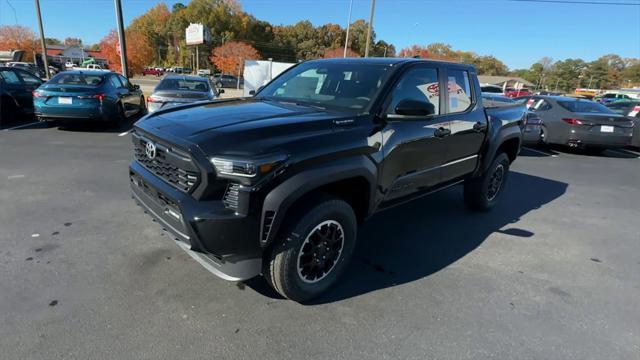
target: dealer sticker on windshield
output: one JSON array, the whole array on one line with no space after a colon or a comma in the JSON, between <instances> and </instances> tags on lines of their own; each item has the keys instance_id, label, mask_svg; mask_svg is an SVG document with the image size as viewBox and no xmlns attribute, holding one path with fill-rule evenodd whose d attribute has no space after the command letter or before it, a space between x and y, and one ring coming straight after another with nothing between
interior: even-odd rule
<instances>
[{"instance_id":1,"label":"dealer sticker on windshield","mask_svg":"<svg viewBox=\"0 0 640 360\"><path fill-rule=\"evenodd\" d=\"M70 97L59 97L58 100L58 104L72 104L72 98Z\"/></svg>"},{"instance_id":2,"label":"dealer sticker on windshield","mask_svg":"<svg viewBox=\"0 0 640 360\"><path fill-rule=\"evenodd\" d=\"M601 132L612 133L614 132L614 127L612 126L601 126Z\"/></svg>"}]
</instances>

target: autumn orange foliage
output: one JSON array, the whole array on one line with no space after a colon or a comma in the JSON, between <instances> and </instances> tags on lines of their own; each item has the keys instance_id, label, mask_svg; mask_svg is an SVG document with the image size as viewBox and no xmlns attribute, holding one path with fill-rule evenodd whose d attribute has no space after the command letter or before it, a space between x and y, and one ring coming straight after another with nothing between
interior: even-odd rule
<instances>
[{"instance_id":1,"label":"autumn orange foliage","mask_svg":"<svg viewBox=\"0 0 640 360\"><path fill-rule=\"evenodd\" d=\"M223 73L232 74L237 74L239 70L244 67L244 60L257 60L260 56L257 50L250 45L243 42L235 41L230 41L221 46L214 48L211 54L210 59L215 65L217 69Z\"/></svg>"},{"instance_id":2,"label":"autumn orange foliage","mask_svg":"<svg viewBox=\"0 0 640 360\"><path fill-rule=\"evenodd\" d=\"M326 49L324 52L324 58L339 58L343 57L344 53L344 48L334 48L330 49ZM360 57L360 55L351 49L349 47L347 50L347 57Z\"/></svg>"},{"instance_id":3,"label":"autumn orange foliage","mask_svg":"<svg viewBox=\"0 0 640 360\"><path fill-rule=\"evenodd\" d=\"M429 53L427 49L418 45L412 45L411 47L405 48L400 51L398 55L398 57L417 57L422 58L424 59L429 58Z\"/></svg>"},{"instance_id":4,"label":"autumn orange foliage","mask_svg":"<svg viewBox=\"0 0 640 360\"><path fill-rule=\"evenodd\" d=\"M30 29L23 26L16 25L14 26L0 26L0 50L25 50L25 57L22 61L33 61L33 52L40 52L36 34Z\"/></svg>"},{"instance_id":5,"label":"autumn orange foliage","mask_svg":"<svg viewBox=\"0 0 640 360\"><path fill-rule=\"evenodd\" d=\"M126 47L127 53L128 77L141 73L145 66L149 65L153 59L154 55L154 51L147 38L141 33L133 31L125 31ZM102 39L100 43L100 48L104 57L108 60L110 70L121 72L121 61L119 51L119 43L117 33L114 29L109 34Z\"/></svg>"}]
</instances>

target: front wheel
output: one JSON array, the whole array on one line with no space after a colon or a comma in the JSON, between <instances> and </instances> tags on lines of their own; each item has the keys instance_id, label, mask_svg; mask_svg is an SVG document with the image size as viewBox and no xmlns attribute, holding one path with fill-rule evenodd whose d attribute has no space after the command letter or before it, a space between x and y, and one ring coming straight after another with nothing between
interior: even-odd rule
<instances>
[{"instance_id":1,"label":"front wheel","mask_svg":"<svg viewBox=\"0 0 640 360\"><path fill-rule=\"evenodd\" d=\"M467 179L464 184L464 199L467 206L474 210L483 211L487 211L493 208L496 204L500 196L504 189L508 175L510 162L508 156L504 153L497 154L489 168L480 176L475 178Z\"/></svg>"},{"instance_id":2,"label":"front wheel","mask_svg":"<svg viewBox=\"0 0 640 360\"><path fill-rule=\"evenodd\" d=\"M346 267L355 247L357 228L356 216L350 205L341 199L330 197L316 202L308 209L300 209L304 215L296 219L292 219L285 227L264 262L263 275L269 284L284 297L299 302L308 301L322 294L336 282Z\"/></svg>"},{"instance_id":3,"label":"front wheel","mask_svg":"<svg viewBox=\"0 0 640 360\"><path fill-rule=\"evenodd\" d=\"M146 103L144 97L145 96L141 96L140 98L139 107L139 113L140 115L144 115L147 114L147 110Z\"/></svg>"}]
</instances>

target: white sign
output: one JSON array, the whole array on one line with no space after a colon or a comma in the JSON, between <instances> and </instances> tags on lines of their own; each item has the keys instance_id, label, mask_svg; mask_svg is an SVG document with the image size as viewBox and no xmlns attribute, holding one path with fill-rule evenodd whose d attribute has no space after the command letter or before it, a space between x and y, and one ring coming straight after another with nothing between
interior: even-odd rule
<instances>
[{"instance_id":1,"label":"white sign","mask_svg":"<svg viewBox=\"0 0 640 360\"><path fill-rule=\"evenodd\" d=\"M191 23L186 29L186 45L198 45L210 41L211 36L209 30L202 24Z\"/></svg>"},{"instance_id":2,"label":"white sign","mask_svg":"<svg viewBox=\"0 0 640 360\"><path fill-rule=\"evenodd\" d=\"M244 85L244 92L243 96L248 97L251 90L256 90L260 87L266 84L274 78L295 64L293 63L288 63L265 61L245 60L245 65L243 75Z\"/></svg>"}]
</instances>

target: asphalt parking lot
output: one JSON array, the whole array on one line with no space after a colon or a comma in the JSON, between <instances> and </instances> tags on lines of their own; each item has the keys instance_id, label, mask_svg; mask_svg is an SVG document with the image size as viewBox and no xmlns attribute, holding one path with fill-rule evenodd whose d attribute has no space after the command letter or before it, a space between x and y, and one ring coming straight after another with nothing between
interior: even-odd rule
<instances>
[{"instance_id":1,"label":"asphalt parking lot","mask_svg":"<svg viewBox=\"0 0 640 360\"><path fill-rule=\"evenodd\" d=\"M307 307L279 298L258 280L243 284L229 283L214 277L175 245L130 199L127 166L132 156L128 124L115 128L100 126L46 128L39 125L0 130L0 348L5 359L166 359L189 358L246 359L640 359L640 161L638 152L619 150L591 156L552 150L525 150L514 164L501 204L490 214L471 213L464 209L459 186L377 215L360 230L357 252L346 276L326 297Z\"/></svg>"}]
</instances>

